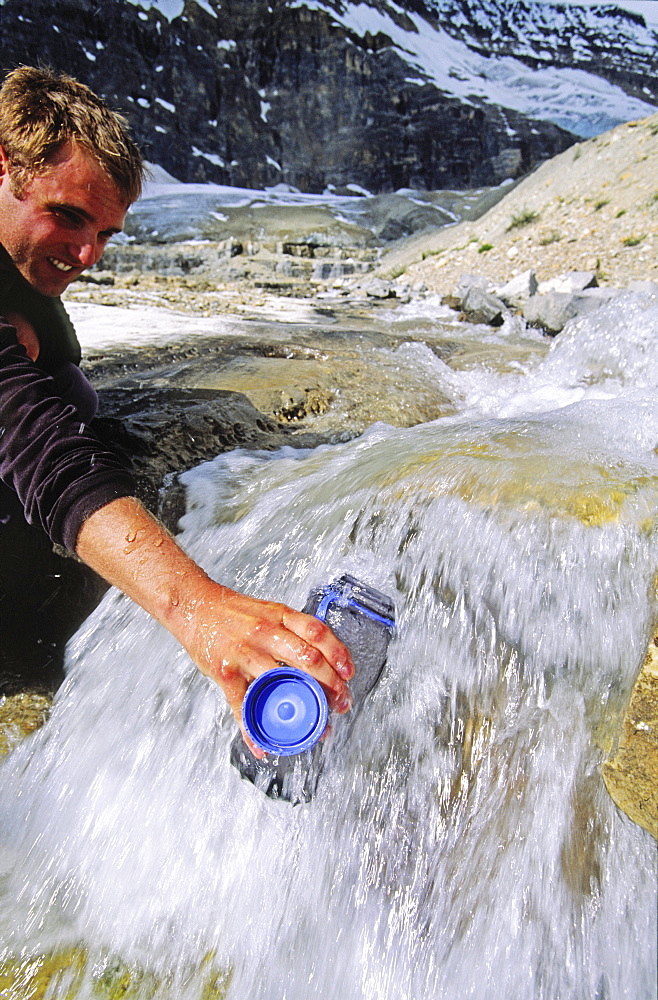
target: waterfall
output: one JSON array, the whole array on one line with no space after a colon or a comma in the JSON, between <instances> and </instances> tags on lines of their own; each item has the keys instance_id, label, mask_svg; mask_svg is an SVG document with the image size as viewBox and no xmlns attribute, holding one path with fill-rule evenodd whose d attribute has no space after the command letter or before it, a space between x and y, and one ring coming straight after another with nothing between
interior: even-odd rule
<instances>
[{"instance_id":1,"label":"waterfall","mask_svg":"<svg viewBox=\"0 0 658 1000\"><path fill-rule=\"evenodd\" d=\"M0 767L1 884L0 965L67 953L66 972L52 979L47 996L196 998L238 1000L491 1000L650 1000L656 993L656 845L652 837L615 808L598 771L648 642L655 611L652 586L658 563L658 306L651 297L628 296L569 326L544 357L500 373L487 366L456 372L418 344L398 348L459 403L459 413L405 430L378 423L354 442L307 451L231 452L184 475L189 501L179 540L213 577L234 588L301 607L310 588L348 571L395 598L399 627L385 670L339 759L330 760L311 804L294 807L267 799L228 765L235 724L218 689L197 671L166 631L113 590L69 644L67 676L46 726L18 747ZM111 992L122 981L134 992Z\"/></svg>"}]
</instances>

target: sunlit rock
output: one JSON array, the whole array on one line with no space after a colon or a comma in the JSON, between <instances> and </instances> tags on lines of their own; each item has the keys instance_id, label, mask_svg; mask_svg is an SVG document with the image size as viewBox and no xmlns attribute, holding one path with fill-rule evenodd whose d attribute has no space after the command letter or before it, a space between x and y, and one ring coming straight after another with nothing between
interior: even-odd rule
<instances>
[{"instance_id":1,"label":"sunlit rock","mask_svg":"<svg viewBox=\"0 0 658 1000\"><path fill-rule=\"evenodd\" d=\"M602 772L607 789L615 802L628 816L658 839L658 635L649 645L645 661L634 687L624 719L618 747L603 765Z\"/></svg>"},{"instance_id":2,"label":"sunlit rock","mask_svg":"<svg viewBox=\"0 0 658 1000\"><path fill-rule=\"evenodd\" d=\"M518 307L538 291L538 284L535 272L529 269L516 276L495 291L497 295L508 307Z\"/></svg>"}]
</instances>

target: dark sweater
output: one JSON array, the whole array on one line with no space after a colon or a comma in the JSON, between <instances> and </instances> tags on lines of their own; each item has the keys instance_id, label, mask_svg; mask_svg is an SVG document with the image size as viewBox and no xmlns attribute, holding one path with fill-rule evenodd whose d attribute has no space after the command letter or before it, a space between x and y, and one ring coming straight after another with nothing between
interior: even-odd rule
<instances>
[{"instance_id":1,"label":"dark sweater","mask_svg":"<svg viewBox=\"0 0 658 1000\"><path fill-rule=\"evenodd\" d=\"M84 423L76 406L62 397L63 373L80 359L80 349L72 327L59 300L49 299L33 291L19 276L0 269L0 303L4 309L25 315L36 329L40 344L40 354L36 362L31 361L17 339L16 331L0 317L0 479L17 494L28 522L40 525L52 540L74 552L79 529L86 518L107 503L119 497L134 495L135 485L132 477L117 457L106 449Z\"/></svg>"}]
</instances>

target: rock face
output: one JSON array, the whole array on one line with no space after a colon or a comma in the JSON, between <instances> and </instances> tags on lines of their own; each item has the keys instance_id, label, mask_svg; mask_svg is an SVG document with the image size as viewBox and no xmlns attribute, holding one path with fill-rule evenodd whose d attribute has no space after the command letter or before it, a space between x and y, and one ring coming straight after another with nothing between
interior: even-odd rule
<instances>
[{"instance_id":1,"label":"rock face","mask_svg":"<svg viewBox=\"0 0 658 1000\"><path fill-rule=\"evenodd\" d=\"M173 475L236 447L276 448L288 443L284 433L274 420L257 411L242 393L220 390L151 388L147 391L115 388L99 391L99 412L93 423L94 430L112 449L118 452L136 477L139 497L152 510L158 514L170 530L175 531L179 517L184 513L183 495L179 490L167 491L163 486Z\"/></svg>"},{"instance_id":2,"label":"rock face","mask_svg":"<svg viewBox=\"0 0 658 1000\"><path fill-rule=\"evenodd\" d=\"M45 63L79 77L128 114L146 157L184 181L208 181L258 188L283 182L309 192L356 183L376 193L407 187L430 189L498 184L507 177L518 177L575 141L572 135L550 122L533 120L518 112L483 101L471 102L443 93L429 80L413 77L401 51L384 32L360 34L336 22L329 11L292 4L289 0L203 0L186 0L182 15L169 21L156 7L143 8L126 0L40 0L37 14L33 0L6 0L0 7L0 65L9 68L20 63ZM381 3L374 5L411 32L417 30L401 10ZM414 2L413 6L429 17L429 10Z\"/></svg>"}]
</instances>

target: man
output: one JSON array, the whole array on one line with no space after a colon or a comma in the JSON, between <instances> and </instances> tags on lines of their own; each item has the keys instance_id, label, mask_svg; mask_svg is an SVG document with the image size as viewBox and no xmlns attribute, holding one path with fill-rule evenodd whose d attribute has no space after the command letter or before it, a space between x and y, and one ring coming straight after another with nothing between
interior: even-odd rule
<instances>
[{"instance_id":1,"label":"man","mask_svg":"<svg viewBox=\"0 0 658 1000\"><path fill-rule=\"evenodd\" d=\"M202 672L219 683L241 728L241 705L248 683L280 660L309 672L322 683L333 711L344 712L351 706L347 682L355 671L349 653L323 623L283 605L243 596L211 580L183 551L134 496L131 477L85 425L94 410L93 391L78 369L79 347L58 297L84 270L99 260L110 237L121 230L129 205L140 195L143 172L142 159L120 116L110 111L94 93L71 78L24 66L9 74L0 90L0 313L4 318L0 323L0 479L16 494L29 522L40 525L54 542L64 545L104 578L142 606L178 639ZM249 743L257 757L263 753Z\"/></svg>"}]
</instances>

